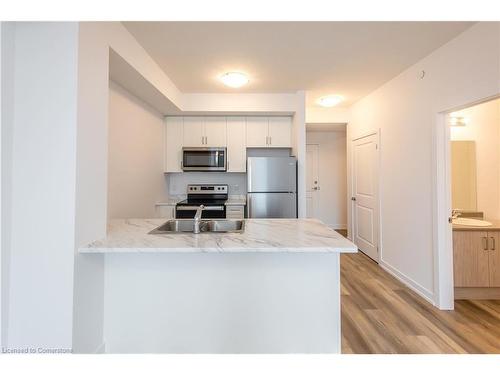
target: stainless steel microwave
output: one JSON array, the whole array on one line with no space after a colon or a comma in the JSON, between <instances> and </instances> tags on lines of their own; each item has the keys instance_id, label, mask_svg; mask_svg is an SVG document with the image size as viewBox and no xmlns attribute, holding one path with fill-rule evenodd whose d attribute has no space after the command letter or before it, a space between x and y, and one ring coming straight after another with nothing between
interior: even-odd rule
<instances>
[{"instance_id":1,"label":"stainless steel microwave","mask_svg":"<svg viewBox=\"0 0 500 375\"><path fill-rule=\"evenodd\" d=\"M225 147L184 147L183 150L182 167L183 171L226 171L227 167L227 151Z\"/></svg>"}]
</instances>

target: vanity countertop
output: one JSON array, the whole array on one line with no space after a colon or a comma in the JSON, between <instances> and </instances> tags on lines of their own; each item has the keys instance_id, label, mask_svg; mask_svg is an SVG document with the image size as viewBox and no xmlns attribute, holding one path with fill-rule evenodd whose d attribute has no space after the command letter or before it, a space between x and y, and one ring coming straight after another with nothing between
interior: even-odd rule
<instances>
[{"instance_id":1,"label":"vanity countertop","mask_svg":"<svg viewBox=\"0 0 500 375\"><path fill-rule=\"evenodd\" d=\"M462 225L454 224L452 226L453 231L500 231L500 220L482 219L481 219L492 223L493 224L491 226L481 227Z\"/></svg>"}]
</instances>

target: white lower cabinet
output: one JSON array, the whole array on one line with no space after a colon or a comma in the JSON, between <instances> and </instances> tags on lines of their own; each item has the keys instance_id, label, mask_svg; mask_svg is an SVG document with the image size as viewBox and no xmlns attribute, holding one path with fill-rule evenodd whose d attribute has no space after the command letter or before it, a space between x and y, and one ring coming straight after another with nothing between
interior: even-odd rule
<instances>
[{"instance_id":1,"label":"white lower cabinet","mask_svg":"<svg viewBox=\"0 0 500 375\"><path fill-rule=\"evenodd\" d=\"M177 207L174 204L170 205L157 205L156 208L157 217L161 218L170 219L174 219L175 217L175 207Z\"/></svg>"},{"instance_id":2,"label":"white lower cabinet","mask_svg":"<svg viewBox=\"0 0 500 375\"><path fill-rule=\"evenodd\" d=\"M244 205L238 206L228 205L230 206L226 206L226 217L227 219L238 220L244 219Z\"/></svg>"}]
</instances>

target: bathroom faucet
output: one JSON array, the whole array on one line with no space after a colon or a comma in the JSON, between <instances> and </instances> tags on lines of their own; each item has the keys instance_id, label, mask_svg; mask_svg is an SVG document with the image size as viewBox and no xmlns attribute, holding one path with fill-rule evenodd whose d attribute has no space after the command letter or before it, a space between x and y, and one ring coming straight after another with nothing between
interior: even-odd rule
<instances>
[{"instance_id":1,"label":"bathroom faucet","mask_svg":"<svg viewBox=\"0 0 500 375\"><path fill-rule=\"evenodd\" d=\"M202 212L204 209L204 205L200 205L197 209L194 217L193 228L193 233L196 234L200 233L200 224L202 213Z\"/></svg>"},{"instance_id":2,"label":"bathroom faucet","mask_svg":"<svg viewBox=\"0 0 500 375\"><path fill-rule=\"evenodd\" d=\"M453 209L452 212L452 219L457 219L461 214L458 209Z\"/></svg>"}]
</instances>

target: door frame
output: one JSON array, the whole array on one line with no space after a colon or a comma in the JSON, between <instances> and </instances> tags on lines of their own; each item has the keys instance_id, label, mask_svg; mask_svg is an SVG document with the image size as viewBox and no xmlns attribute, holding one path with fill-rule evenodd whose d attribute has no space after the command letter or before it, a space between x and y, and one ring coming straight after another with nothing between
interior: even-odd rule
<instances>
[{"instance_id":1,"label":"door frame","mask_svg":"<svg viewBox=\"0 0 500 375\"><path fill-rule=\"evenodd\" d=\"M317 166L318 177L318 181L321 181L320 177L319 158L320 150L319 152L320 146L320 144L318 143L306 143L306 205L307 203L307 146L311 145L313 146L317 146L318 150L317 161L318 165ZM317 201L317 206L319 206L320 201ZM307 215L307 204L306 206L306 217ZM318 195L315 197L319 198ZM318 213L316 212L315 212L316 214Z\"/></svg>"},{"instance_id":2,"label":"door frame","mask_svg":"<svg viewBox=\"0 0 500 375\"><path fill-rule=\"evenodd\" d=\"M353 142L371 136L375 135L377 140L377 155L376 159L377 171L376 198L376 214L378 221L377 245L378 249L377 258L377 263L381 264L383 249L382 233L381 198L380 192L381 180L380 168L381 164L380 160L381 156L381 129L367 132L355 137L350 138L348 146L348 171L349 169L348 178L348 188L349 196L347 197L348 201L348 213L350 212L349 224L351 241L354 241L355 216L354 213L354 203L351 198L354 193L353 189L354 185L353 181L354 177L354 171Z\"/></svg>"},{"instance_id":3,"label":"door frame","mask_svg":"<svg viewBox=\"0 0 500 375\"><path fill-rule=\"evenodd\" d=\"M447 118L450 113L500 98L500 94L492 96L436 113L435 120L436 124L433 128L433 175L434 179L433 188L432 224L433 228L433 247L434 305L442 310L454 310L453 254L452 227L448 221L452 211L451 194L451 133Z\"/></svg>"}]
</instances>

